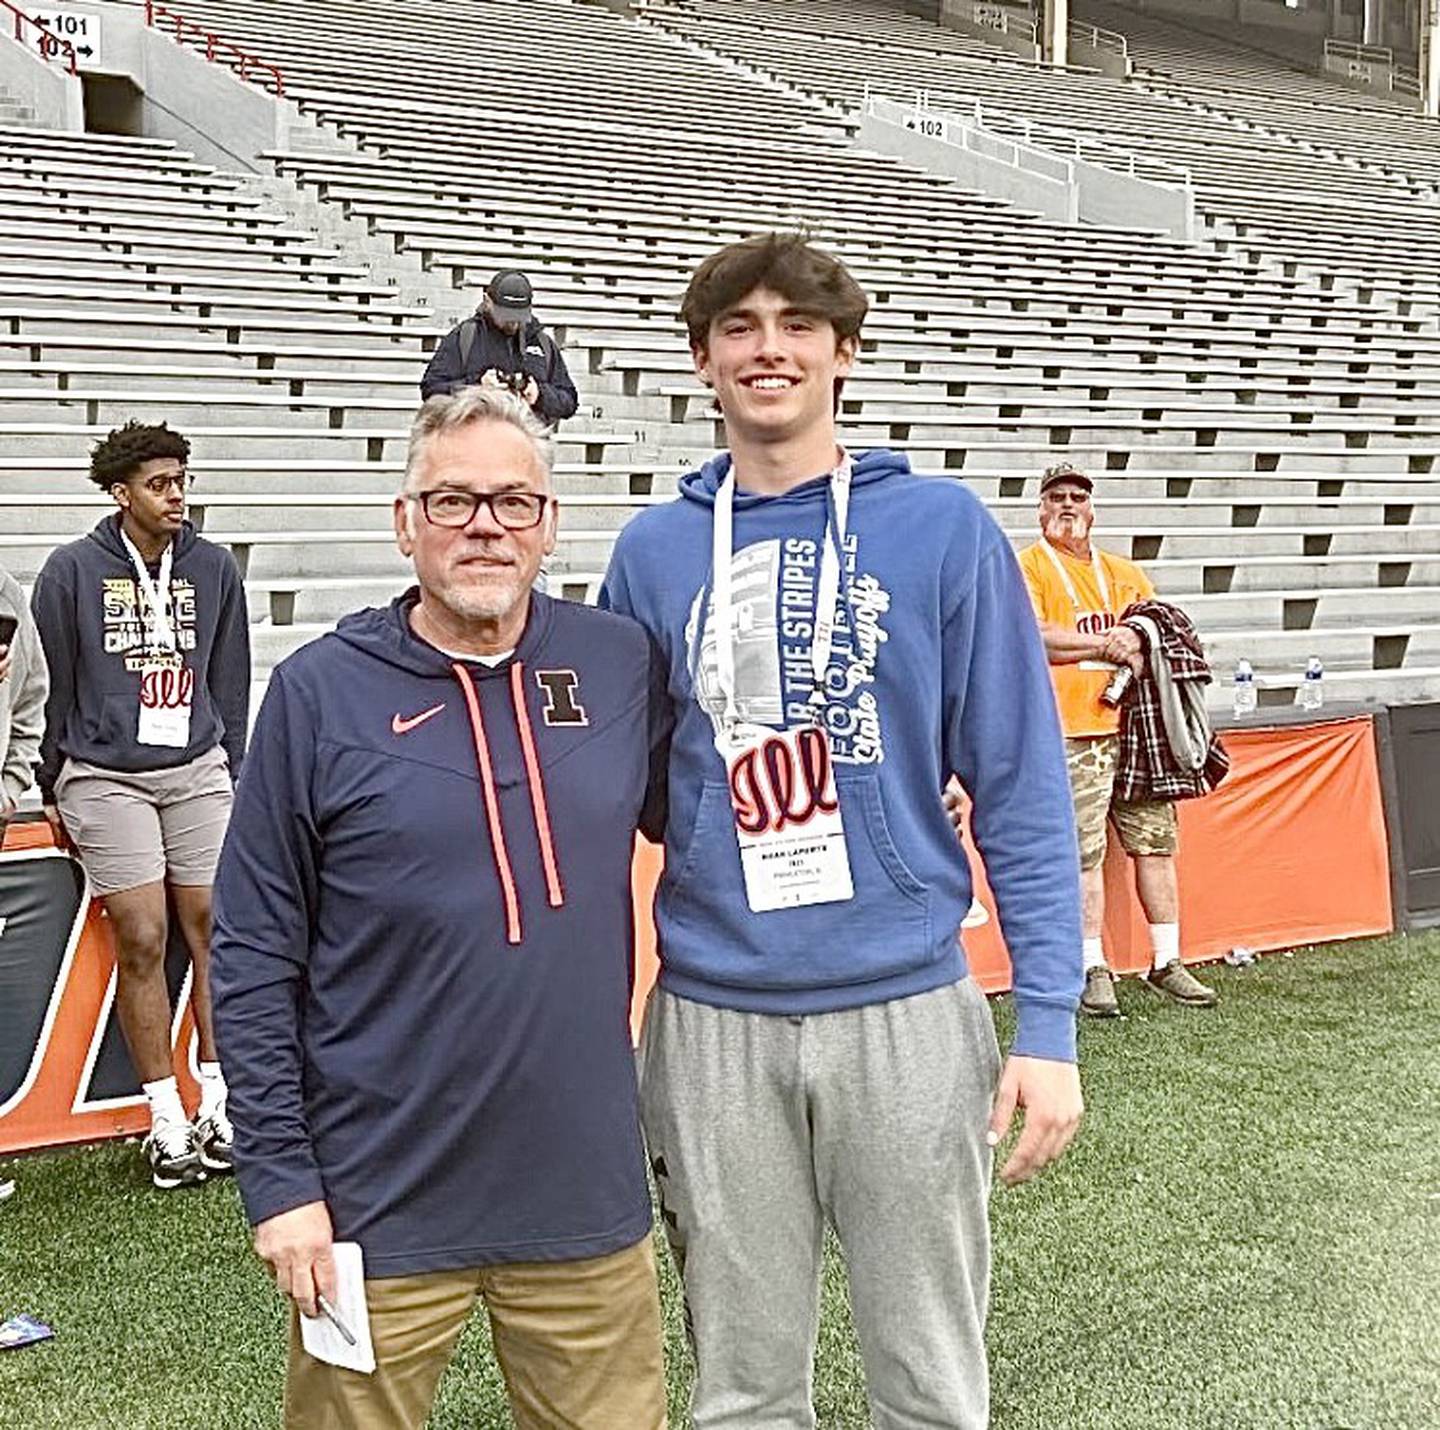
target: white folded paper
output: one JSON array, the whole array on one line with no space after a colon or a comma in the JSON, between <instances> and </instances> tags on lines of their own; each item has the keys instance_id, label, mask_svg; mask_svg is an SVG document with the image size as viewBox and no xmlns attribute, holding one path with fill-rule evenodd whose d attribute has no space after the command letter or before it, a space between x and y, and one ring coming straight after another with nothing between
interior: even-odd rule
<instances>
[{"instance_id":1,"label":"white folded paper","mask_svg":"<svg viewBox=\"0 0 1440 1430\"><path fill-rule=\"evenodd\" d=\"M363 1258L360 1246L353 1242L337 1242L332 1246L337 1272L337 1292L332 1305L336 1316L356 1342L353 1346L325 1314L312 1318L300 1316L302 1346L312 1356L326 1363L371 1375L376 1367L365 1292Z\"/></svg>"}]
</instances>

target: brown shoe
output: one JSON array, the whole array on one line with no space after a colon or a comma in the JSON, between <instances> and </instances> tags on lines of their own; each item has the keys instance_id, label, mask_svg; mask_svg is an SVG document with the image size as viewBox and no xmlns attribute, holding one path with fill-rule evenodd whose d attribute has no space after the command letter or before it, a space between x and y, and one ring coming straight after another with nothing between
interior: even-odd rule
<instances>
[{"instance_id":1,"label":"brown shoe","mask_svg":"<svg viewBox=\"0 0 1440 1430\"><path fill-rule=\"evenodd\" d=\"M1152 970L1144 979L1152 988L1169 996L1185 1006L1206 1007L1215 1005L1218 1001L1218 993L1195 979L1179 960L1174 960L1158 970Z\"/></svg>"},{"instance_id":2,"label":"brown shoe","mask_svg":"<svg viewBox=\"0 0 1440 1430\"><path fill-rule=\"evenodd\" d=\"M1093 1017L1114 1017L1119 1015L1119 1008L1115 993L1113 976L1107 967L1097 966L1087 971L1080 1001L1080 1012Z\"/></svg>"}]
</instances>

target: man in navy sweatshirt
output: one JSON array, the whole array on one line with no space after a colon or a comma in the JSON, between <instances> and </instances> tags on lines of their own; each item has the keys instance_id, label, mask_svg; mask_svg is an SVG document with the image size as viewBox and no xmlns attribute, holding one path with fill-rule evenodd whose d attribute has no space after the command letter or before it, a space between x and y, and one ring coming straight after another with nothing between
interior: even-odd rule
<instances>
[{"instance_id":1,"label":"man in navy sweatshirt","mask_svg":"<svg viewBox=\"0 0 1440 1430\"><path fill-rule=\"evenodd\" d=\"M231 1170L231 1130L226 1113L226 1089L214 1046L208 983L211 888L245 746L250 680L248 617L242 580L231 553L201 538L185 516L190 444L168 426L131 422L109 433L92 451L90 477L118 507L86 536L52 551L37 577L31 601L51 677L37 783L58 844L75 848L95 896L103 900L116 948L115 1004L127 1047L149 1104L152 1127L144 1145L155 1187L173 1189ZM198 1036L200 1099L193 1124L182 1103L173 1066L172 1015L164 968L171 906L192 960L191 1000Z\"/></svg>"},{"instance_id":2,"label":"man in navy sweatshirt","mask_svg":"<svg viewBox=\"0 0 1440 1430\"><path fill-rule=\"evenodd\" d=\"M867 300L842 265L795 236L767 235L720 250L697 269L682 306L698 374L715 392L731 449L682 480L680 499L637 516L618 539L600 600L646 625L668 659L673 718L665 870L656 906L662 972L642 1037L642 1118L696 1343L695 1427L814 1427L811 1393L823 1231L829 1221L844 1247L875 1430L983 1426L989 1413L984 1331L990 1269L987 1206L993 1152L1021 1107L1025 1124L1001 1177L1020 1182L1065 1150L1082 1115L1074 1036L1081 967L1075 836L1061 740L1045 657L1018 565L1001 530L960 482L914 476L904 458L879 450L852 458L837 445L835 409L856 353ZM940 797L952 774L965 787L1014 966L1017 1036L1003 1069L989 1013L956 937L971 900L971 874Z\"/></svg>"},{"instance_id":3,"label":"man in navy sweatshirt","mask_svg":"<svg viewBox=\"0 0 1440 1430\"><path fill-rule=\"evenodd\" d=\"M511 394L473 388L426 402L414 424L404 489L394 502L397 544L413 562L419 585L384 609L362 610L276 668L259 714L218 876L214 971L217 1029L231 1091L238 1180L260 1255L305 1317L337 1296L336 1242L359 1243L377 1366L373 1377L336 1368L304 1352L294 1319L284 1421L290 1429L424 1425L438 1380L477 1298L483 1299L520 1430L659 1430L666 1415L657 1290L629 1023L633 930L629 872L637 827L661 830L666 708L651 686L663 673L636 623L531 590L557 528L549 442L537 419Z\"/></svg>"}]
</instances>

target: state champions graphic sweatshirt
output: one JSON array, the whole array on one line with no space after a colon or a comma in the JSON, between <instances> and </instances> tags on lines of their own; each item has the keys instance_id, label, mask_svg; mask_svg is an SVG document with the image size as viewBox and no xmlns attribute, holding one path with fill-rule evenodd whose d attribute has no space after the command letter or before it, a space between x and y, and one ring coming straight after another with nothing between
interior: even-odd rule
<instances>
[{"instance_id":1,"label":"state champions graphic sweatshirt","mask_svg":"<svg viewBox=\"0 0 1440 1430\"><path fill-rule=\"evenodd\" d=\"M51 678L37 781L42 798L49 804L66 756L106 769L131 773L179 767L222 745L233 780L240 772L245 749L251 674L248 613L242 578L230 552L202 538L187 520L173 539L172 593L179 652L195 680L189 743L184 747L143 746L136 740L141 676L147 645L133 566L122 541L119 513L105 516L87 535L53 550L38 573L32 594L32 608Z\"/></svg>"},{"instance_id":2,"label":"state champions graphic sweatshirt","mask_svg":"<svg viewBox=\"0 0 1440 1430\"><path fill-rule=\"evenodd\" d=\"M409 631L413 591L386 608L357 613L277 667L258 717L217 876L212 978L217 1036L229 1086L239 1188L252 1223L317 1199L328 1203L336 1237L360 1242L368 1275L390 1276L518 1261L568 1260L604 1255L635 1243L651 1226L629 1025L633 946L631 854L665 735L652 721L653 646L633 621L537 594L514 657L493 668L444 655Z\"/></svg>"},{"instance_id":3,"label":"state champions graphic sweatshirt","mask_svg":"<svg viewBox=\"0 0 1440 1430\"><path fill-rule=\"evenodd\" d=\"M747 904L724 764L713 743L720 706L714 678L714 622L698 610L711 582L713 499L731 461L724 453L681 480L679 500L642 512L620 533L602 591L601 605L640 620L663 649L675 724L670 756L665 870L656 905L662 986L681 997L739 1010L778 1014L828 1012L926 992L964 977L967 965L956 935L973 896L969 864L941 804L941 790L953 771L974 800L973 823L1015 969L1016 1053L1073 1061L1081 967L1078 856L1062 740L1044 650L1017 560L995 520L961 482L915 476L903 456L881 450L863 454L855 464L836 635L826 679L826 716L855 892L851 901L753 914ZM736 492L733 580L739 636L735 643L736 694L741 718L785 729L807 722L817 579L830 502L827 476L775 497Z\"/></svg>"}]
</instances>

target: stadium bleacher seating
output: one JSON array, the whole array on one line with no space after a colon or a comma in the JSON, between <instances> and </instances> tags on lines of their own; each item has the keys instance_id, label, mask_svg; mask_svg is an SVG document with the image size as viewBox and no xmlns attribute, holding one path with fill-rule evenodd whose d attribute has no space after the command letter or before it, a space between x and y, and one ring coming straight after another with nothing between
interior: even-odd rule
<instances>
[{"instance_id":1,"label":"stadium bleacher seating","mask_svg":"<svg viewBox=\"0 0 1440 1430\"><path fill-rule=\"evenodd\" d=\"M669 498L674 473L715 445L715 418L692 374L675 311L688 270L720 241L801 222L849 262L874 300L862 364L843 406L846 441L906 450L919 465L971 483L1019 541L1031 539L1038 471L1063 456L1102 478L1102 540L1135 556L1193 612L1221 673L1247 655L1272 699L1288 700L1309 655L1320 654L1337 695L1411 699L1440 692L1440 422L1429 415L1440 385L1438 129L1398 109L1243 51L1227 72L1225 43L1147 20L1133 28L1136 81L1048 71L879 0L650 0L636 16L563 0L443 0L384 19L358 0L196 0L186 12L285 68L288 94L339 130L344 146L274 153L269 185L218 174L157 141L43 133L0 117L0 451L11 474L0 510L0 560L26 580L54 542L86 528L102 505L82 474L88 441L124 416L167 416L196 439L196 515L243 560L262 670L351 607L387 598L404 576L387 530L416 383L427 350L498 266L523 264L582 391L582 412L559 434L564 522L551 590L592 593L616 530L641 504ZM1192 172L1208 241L1187 246L1140 230L1065 227L854 146L852 110L866 82L895 97L974 105L1121 143ZM332 245L307 221L330 211L365 227L367 242ZM432 305L412 301L385 266L398 254L418 261ZM1085 18L1125 31L1134 13L1096 5Z\"/></svg>"}]
</instances>

